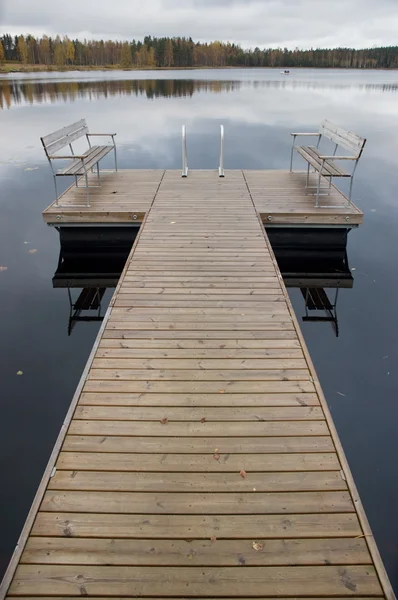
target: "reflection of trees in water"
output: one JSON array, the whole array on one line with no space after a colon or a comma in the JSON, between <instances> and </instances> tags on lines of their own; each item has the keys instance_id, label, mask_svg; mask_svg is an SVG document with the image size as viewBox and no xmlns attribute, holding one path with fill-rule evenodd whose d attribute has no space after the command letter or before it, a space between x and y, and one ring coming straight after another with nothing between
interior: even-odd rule
<instances>
[{"instance_id":1,"label":"reflection of trees in water","mask_svg":"<svg viewBox=\"0 0 398 600\"><path fill-rule=\"evenodd\" d=\"M88 81L33 82L11 81L6 80L0 81L0 108L8 108L14 104L56 102L62 99L67 103L79 99L94 100L114 96L144 95L149 99L161 97L181 97L192 96L197 92L209 92L214 93L229 92L239 88L241 82L231 81L205 81L183 80L122 80Z\"/></svg>"},{"instance_id":2,"label":"reflection of trees in water","mask_svg":"<svg viewBox=\"0 0 398 600\"><path fill-rule=\"evenodd\" d=\"M9 80L0 80L0 109L9 108L13 105L25 103L54 103L59 101L72 102L78 99L93 100L115 96L144 96L149 99L164 97L191 97L196 93L219 93L235 91L242 88L277 88L289 90L300 89L334 90L355 89L367 91L396 92L398 88L398 84L347 84L339 83L277 80L271 81L216 81L173 79L168 80L150 79L146 80L116 80L94 81L48 81L44 82Z\"/></svg>"}]
</instances>

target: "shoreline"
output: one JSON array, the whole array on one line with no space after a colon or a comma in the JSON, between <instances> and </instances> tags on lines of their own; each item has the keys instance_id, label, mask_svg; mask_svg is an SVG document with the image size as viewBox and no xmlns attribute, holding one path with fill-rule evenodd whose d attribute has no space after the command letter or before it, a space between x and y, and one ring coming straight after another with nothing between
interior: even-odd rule
<instances>
[{"instance_id":1,"label":"shoreline","mask_svg":"<svg viewBox=\"0 0 398 600\"><path fill-rule=\"evenodd\" d=\"M379 68L375 67L371 68L313 67L286 67L252 66L224 66L220 67L212 66L168 67L122 67L119 65L105 65L101 66L85 65L87 66L67 65L57 67L53 65L48 66L42 65L6 63L0 66L0 74L32 73L71 72L102 71L123 71L127 72L140 71L173 71L212 70L234 70L238 69L251 70L258 69L279 70L287 69L293 72L300 69L313 70L344 71L397 71L398 68Z\"/></svg>"}]
</instances>

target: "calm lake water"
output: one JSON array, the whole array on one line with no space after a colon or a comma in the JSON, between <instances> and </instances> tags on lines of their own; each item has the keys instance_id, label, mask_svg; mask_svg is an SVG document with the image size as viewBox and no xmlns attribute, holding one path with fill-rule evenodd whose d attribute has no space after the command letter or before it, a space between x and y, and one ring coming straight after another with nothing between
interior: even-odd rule
<instances>
[{"instance_id":1,"label":"calm lake water","mask_svg":"<svg viewBox=\"0 0 398 600\"><path fill-rule=\"evenodd\" d=\"M187 125L189 168L217 168L219 125L223 122L226 132L225 164L227 168L288 168L291 131L313 131L325 117L369 139L358 168L353 199L365 212L365 224L349 234L348 255L355 281L353 288L340 290L338 308L340 334L337 339L329 323L302 323L302 328L391 581L398 589L398 480L395 465L398 459L397 408L398 368L397 360L398 230L398 72L293 70L288 78L275 69L137 72L46 73L0 76L0 266L0 293L2 308L0 315L0 479L1 483L0 538L0 574L6 567L97 332L99 322L78 322L69 337L69 301L66 289L54 289L52 281L59 259L59 235L42 222L41 212L53 199L52 177L38 138L85 116L92 131L116 131L120 168L180 168L180 125ZM298 289L289 290L299 320L304 314L304 298ZM112 291L108 290L102 300L105 309ZM111 157L103 166L113 166Z\"/></svg>"}]
</instances>

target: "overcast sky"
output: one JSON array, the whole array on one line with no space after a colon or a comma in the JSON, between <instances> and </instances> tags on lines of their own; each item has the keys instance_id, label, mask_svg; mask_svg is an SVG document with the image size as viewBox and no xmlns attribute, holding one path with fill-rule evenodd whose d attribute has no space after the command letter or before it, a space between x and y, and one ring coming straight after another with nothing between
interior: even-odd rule
<instances>
[{"instance_id":1,"label":"overcast sky","mask_svg":"<svg viewBox=\"0 0 398 600\"><path fill-rule=\"evenodd\" d=\"M294 48L350 46L355 47L367 47L377 45L398 45L398 0L65 0L0 0L0 32L16 34L29 33L54 35L58 33L74 38L142 39L145 35L164 36L190 36L196 41L207 41L218 40L239 43L244 47L264 47L277 46Z\"/></svg>"}]
</instances>

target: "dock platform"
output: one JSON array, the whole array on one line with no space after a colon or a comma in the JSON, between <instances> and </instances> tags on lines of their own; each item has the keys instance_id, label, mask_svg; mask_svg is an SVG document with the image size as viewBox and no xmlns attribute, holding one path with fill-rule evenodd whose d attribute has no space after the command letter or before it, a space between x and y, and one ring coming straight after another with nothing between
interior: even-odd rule
<instances>
[{"instance_id":1,"label":"dock platform","mask_svg":"<svg viewBox=\"0 0 398 600\"><path fill-rule=\"evenodd\" d=\"M194 172L183 182L184 193L176 194L180 173L165 171L144 182L149 196L145 217L76 392L3 584L3 594L11 598L196 598L302 598L390 598L394 597L307 349L244 172L232 172L221 183L216 174Z\"/></svg>"},{"instance_id":2,"label":"dock platform","mask_svg":"<svg viewBox=\"0 0 398 600\"><path fill-rule=\"evenodd\" d=\"M101 187L90 189L91 207L85 207L86 197L86 188L77 188L73 185L60 197L60 207L53 203L43 212L43 219L49 224L60 226L84 224L109 225L135 222L141 223L155 196L169 178L172 183L168 184L167 193L174 199L193 199L213 201L221 194L231 192L232 199L239 202L241 197L234 188L234 181L243 177L245 184L245 193L249 193L256 209L263 221L269 225L348 227L362 224L363 214L359 208L352 203L347 207L347 198L332 184L330 196L322 196L322 205L338 206L338 208L315 208L315 196L307 192L306 185L306 173L291 173L286 170L226 170L224 178L217 178L216 171L190 171L187 178L181 178L181 171L167 171L168 179L164 179L165 172L161 170L122 170L117 173L101 171ZM316 175L310 174L310 185L315 186L317 181ZM96 175L92 175L92 182L96 185ZM323 187L328 184L324 180Z\"/></svg>"}]
</instances>

